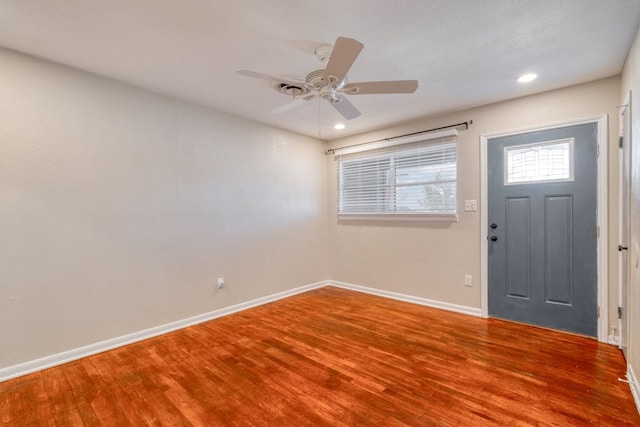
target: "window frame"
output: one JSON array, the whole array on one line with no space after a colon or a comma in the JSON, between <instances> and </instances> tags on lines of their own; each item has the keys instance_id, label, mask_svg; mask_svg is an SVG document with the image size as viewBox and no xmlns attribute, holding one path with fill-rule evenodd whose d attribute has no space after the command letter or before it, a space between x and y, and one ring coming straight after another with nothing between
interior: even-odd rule
<instances>
[{"instance_id":1,"label":"window frame","mask_svg":"<svg viewBox=\"0 0 640 427\"><path fill-rule=\"evenodd\" d=\"M343 221L395 221L402 222L409 221L432 222L457 222L459 209L459 185L458 148L456 138L449 138L425 139L412 143L394 145L383 150L378 149L366 150L360 150L354 153L350 153L346 155L340 155L336 154L335 159L337 165L336 169L337 187L336 207L338 220ZM356 213L340 212L342 195L341 192L343 191L341 183L342 176L341 163L342 158L365 157L371 155L388 153L390 159L401 152L419 148L448 144L453 145L455 156L455 179L454 183L455 193L455 208L454 212L418 212L414 213L408 212L386 212ZM390 186L395 190L397 183L395 183ZM390 170L395 169L395 165L391 165Z\"/></svg>"}]
</instances>

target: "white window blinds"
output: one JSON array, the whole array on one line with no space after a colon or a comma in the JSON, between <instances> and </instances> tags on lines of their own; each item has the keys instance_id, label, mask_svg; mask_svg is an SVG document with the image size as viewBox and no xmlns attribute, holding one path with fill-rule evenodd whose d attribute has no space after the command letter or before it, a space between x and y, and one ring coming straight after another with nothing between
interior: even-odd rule
<instances>
[{"instance_id":1,"label":"white window blinds","mask_svg":"<svg viewBox=\"0 0 640 427\"><path fill-rule=\"evenodd\" d=\"M457 204L456 189L457 163L455 142L445 142L408 146L399 146L384 152L367 152L338 157L338 214L346 216L353 215L363 216L428 215L455 215Z\"/></svg>"}]
</instances>

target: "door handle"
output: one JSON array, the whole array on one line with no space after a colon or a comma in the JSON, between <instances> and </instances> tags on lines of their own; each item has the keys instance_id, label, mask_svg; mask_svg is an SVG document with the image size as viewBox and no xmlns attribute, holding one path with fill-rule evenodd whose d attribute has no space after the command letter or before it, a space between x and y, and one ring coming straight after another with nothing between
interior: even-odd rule
<instances>
[{"instance_id":1,"label":"door handle","mask_svg":"<svg viewBox=\"0 0 640 427\"><path fill-rule=\"evenodd\" d=\"M494 241L494 242L498 240L498 238L495 234L491 234L493 235L490 235L489 239L492 241Z\"/></svg>"},{"instance_id":2,"label":"door handle","mask_svg":"<svg viewBox=\"0 0 640 427\"><path fill-rule=\"evenodd\" d=\"M628 247L622 246L623 245L618 245L618 251L621 252L624 250L628 250Z\"/></svg>"}]
</instances>

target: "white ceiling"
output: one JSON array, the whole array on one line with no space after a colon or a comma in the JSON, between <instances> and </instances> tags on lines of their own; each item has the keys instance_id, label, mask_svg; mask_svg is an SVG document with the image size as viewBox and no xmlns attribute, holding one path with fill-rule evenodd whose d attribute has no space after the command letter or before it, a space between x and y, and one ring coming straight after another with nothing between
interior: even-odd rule
<instances>
[{"instance_id":1,"label":"white ceiling","mask_svg":"<svg viewBox=\"0 0 640 427\"><path fill-rule=\"evenodd\" d=\"M640 20L640 0L232 0L0 0L0 45L65 64L261 122L328 140L424 116L480 105L619 74ZM348 122L345 131L335 131L331 125L342 119L325 101L313 100L295 109L277 115L268 112L290 100L274 91L267 81L238 76L236 70L242 68L273 74L302 77L322 65L313 53L318 45L334 42L337 36L353 37L366 45L348 75L350 81L417 79L420 86L415 94L389 95L352 95L348 99L359 108L363 115ZM540 78L526 85L518 84L515 78L526 72L537 72Z\"/></svg>"}]
</instances>

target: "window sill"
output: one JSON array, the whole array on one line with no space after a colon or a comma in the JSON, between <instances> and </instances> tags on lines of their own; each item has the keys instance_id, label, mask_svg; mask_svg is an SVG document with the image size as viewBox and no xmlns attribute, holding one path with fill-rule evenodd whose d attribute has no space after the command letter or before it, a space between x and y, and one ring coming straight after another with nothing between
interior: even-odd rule
<instances>
[{"instance_id":1,"label":"window sill","mask_svg":"<svg viewBox=\"0 0 640 427\"><path fill-rule=\"evenodd\" d=\"M338 220L345 221L365 221L369 220L374 221L419 222L452 222L450 223L458 222L458 214L338 214Z\"/></svg>"}]
</instances>

